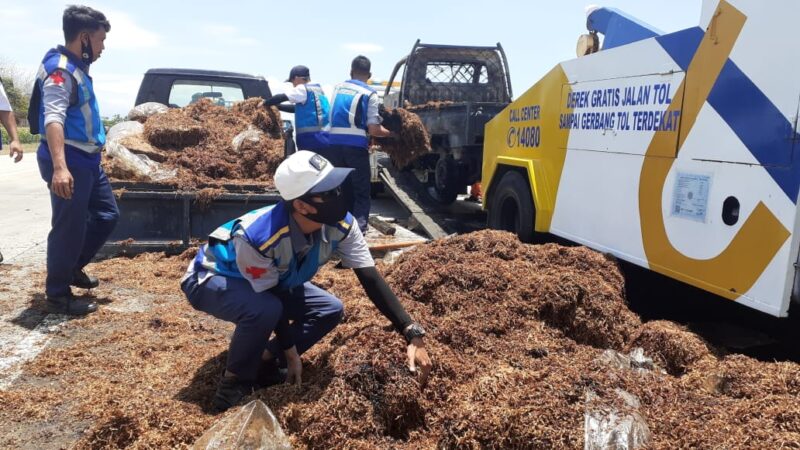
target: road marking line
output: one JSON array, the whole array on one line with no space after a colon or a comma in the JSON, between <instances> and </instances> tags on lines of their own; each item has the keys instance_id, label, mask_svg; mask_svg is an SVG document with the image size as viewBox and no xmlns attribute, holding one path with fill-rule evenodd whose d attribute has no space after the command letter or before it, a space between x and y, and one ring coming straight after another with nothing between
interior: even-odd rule
<instances>
[{"instance_id":1,"label":"road marking line","mask_svg":"<svg viewBox=\"0 0 800 450\"><path fill-rule=\"evenodd\" d=\"M0 390L6 390L21 374L24 363L33 359L44 349L52 337L53 332L57 330L60 325L68 320L69 316L61 314L47 314L38 325L28 333L23 335L8 355L0 356ZM3 339L7 342L10 340Z\"/></svg>"}]
</instances>

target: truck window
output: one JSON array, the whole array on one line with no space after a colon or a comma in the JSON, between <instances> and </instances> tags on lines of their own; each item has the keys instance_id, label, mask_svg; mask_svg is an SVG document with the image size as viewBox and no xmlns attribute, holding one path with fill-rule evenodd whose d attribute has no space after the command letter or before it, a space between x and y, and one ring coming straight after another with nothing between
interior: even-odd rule
<instances>
[{"instance_id":1,"label":"truck window","mask_svg":"<svg viewBox=\"0 0 800 450\"><path fill-rule=\"evenodd\" d=\"M435 83L454 83L477 84L484 84L488 83L488 75L486 66L479 63L449 62L428 62L426 70L426 82Z\"/></svg>"},{"instance_id":2,"label":"truck window","mask_svg":"<svg viewBox=\"0 0 800 450\"><path fill-rule=\"evenodd\" d=\"M203 98L208 98L215 104L222 106L229 107L235 103L244 100L244 95L242 87L236 83L219 82L215 81L212 82L199 80L176 80L172 86L169 97L169 106L174 107L183 107L196 102Z\"/></svg>"}]
</instances>

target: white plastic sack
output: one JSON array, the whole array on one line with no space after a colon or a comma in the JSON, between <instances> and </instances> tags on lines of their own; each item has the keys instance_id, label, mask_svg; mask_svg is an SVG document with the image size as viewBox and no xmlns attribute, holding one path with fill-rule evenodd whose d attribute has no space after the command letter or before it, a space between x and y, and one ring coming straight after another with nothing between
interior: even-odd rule
<instances>
[{"instance_id":1,"label":"white plastic sack","mask_svg":"<svg viewBox=\"0 0 800 450\"><path fill-rule=\"evenodd\" d=\"M271 410L261 400L254 400L242 407L233 414L227 415L208 430L195 442L192 449L197 450L247 449L252 450L289 450L291 446L280 425Z\"/></svg>"},{"instance_id":2,"label":"white plastic sack","mask_svg":"<svg viewBox=\"0 0 800 450\"><path fill-rule=\"evenodd\" d=\"M646 356L642 348L638 347L631 351L628 355L623 354L610 349L605 350L598 359L607 365L614 368L626 370L633 370L640 373L655 370L657 369L652 359Z\"/></svg>"},{"instance_id":3,"label":"white plastic sack","mask_svg":"<svg viewBox=\"0 0 800 450\"><path fill-rule=\"evenodd\" d=\"M144 122L149 117L156 114L165 112L169 110L169 106L156 102L147 102L136 106L129 111L127 118L128 120L133 121Z\"/></svg>"},{"instance_id":4,"label":"white plastic sack","mask_svg":"<svg viewBox=\"0 0 800 450\"><path fill-rule=\"evenodd\" d=\"M106 142L117 141L129 136L134 135L142 134L144 129L143 124L135 121L122 121L111 127L106 136Z\"/></svg>"},{"instance_id":5,"label":"white plastic sack","mask_svg":"<svg viewBox=\"0 0 800 450\"><path fill-rule=\"evenodd\" d=\"M235 152L239 152L241 145L245 142L249 142L257 144L261 139L266 137L264 133L252 127L248 127L247 129L241 132L235 136L232 140L231 144Z\"/></svg>"},{"instance_id":6,"label":"white plastic sack","mask_svg":"<svg viewBox=\"0 0 800 450\"><path fill-rule=\"evenodd\" d=\"M617 396L624 402L627 407L626 411L620 411L602 401L595 392L588 390L586 394L586 405L584 425L584 450L635 450L645 448L650 440L650 431L643 417L639 412L640 403L637 397L621 389L615 389Z\"/></svg>"},{"instance_id":7,"label":"white plastic sack","mask_svg":"<svg viewBox=\"0 0 800 450\"><path fill-rule=\"evenodd\" d=\"M163 181L175 177L177 173L177 169L166 169L160 164L143 155L138 155L133 153L120 143L122 139L134 135L141 134L143 130L143 124L133 121L126 121L118 124L111 128L107 136L106 145L106 153L122 171L133 175L140 179L148 181Z\"/></svg>"}]
</instances>

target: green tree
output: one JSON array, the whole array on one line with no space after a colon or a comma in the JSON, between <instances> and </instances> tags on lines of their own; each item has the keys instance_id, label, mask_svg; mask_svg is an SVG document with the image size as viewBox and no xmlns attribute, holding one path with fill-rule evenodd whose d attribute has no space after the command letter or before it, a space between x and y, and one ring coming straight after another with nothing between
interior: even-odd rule
<instances>
[{"instance_id":1,"label":"green tree","mask_svg":"<svg viewBox=\"0 0 800 450\"><path fill-rule=\"evenodd\" d=\"M8 97L10 103L15 113L15 116L19 119L28 117L27 116L30 99L30 93L25 92L19 88L11 77L5 77L0 74L0 80Z\"/></svg>"},{"instance_id":2,"label":"green tree","mask_svg":"<svg viewBox=\"0 0 800 450\"><path fill-rule=\"evenodd\" d=\"M23 68L8 58L0 57L0 82L2 82L18 122L23 124L26 123L29 101L35 79L35 72Z\"/></svg>"},{"instance_id":3,"label":"green tree","mask_svg":"<svg viewBox=\"0 0 800 450\"><path fill-rule=\"evenodd\" d=\"M118 123L127 120L126 117L124 117L118 114L113 115L115 116L109 117L103 117L102 119L105 129L107 130L109 129Z\"/></svg>"}]
</instances>

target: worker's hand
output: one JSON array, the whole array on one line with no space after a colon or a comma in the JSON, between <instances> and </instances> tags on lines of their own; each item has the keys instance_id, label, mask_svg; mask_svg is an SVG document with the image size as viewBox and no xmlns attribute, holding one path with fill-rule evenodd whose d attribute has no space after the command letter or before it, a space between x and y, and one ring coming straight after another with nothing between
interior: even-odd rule
<instances>
[{"instance_id":1,"label":"worker's hand","mask_svg":"<svg viewBox=\"0 0 800 450\"><path fill-rule=\"evenodd\" d=\"M423 338L419 337L415 337L411 341L407 348L409 369L414 373L419 373L419 381L421 386L425 386L432 368L432 363L424 344Z\"/></svg>"},{"instance_id":2,"label":"worker's hand","mask_svg":"<svg viewBox=\"0 0 800 450\"><path fill-rule=\"evenodd\" d=\"M18 140L15 140L10 143L9 148L10 146L10 151L9 156L13 158L15 163L17 163L21 160L23 156L23 152L21 144Z\"/></svg>"},{"instance_id":3,"label":"worker's hand","mask_svg":"<svg viewBox=\"0 0 800 450\"><path fill-rule=\"evenodd\" d=\"M71 174L67 168L63 168L61 169L56 169L52 177L51 184L51 191L57 195L57 196L67 200L71 199L74 187L74 181Z\"/></svg>"},{"instance_id":4,"label":"worker's hand","mask_svg":"<svg viewBox=\"0 0 800 450\"><path fill-rule=\"evenodd\" d=\"M302 371L302 362L295 346L294 346L284 352L287 360L287 374L286 383L300 386L302 381L301 377Z\"/></svg>"}]
</instances>

